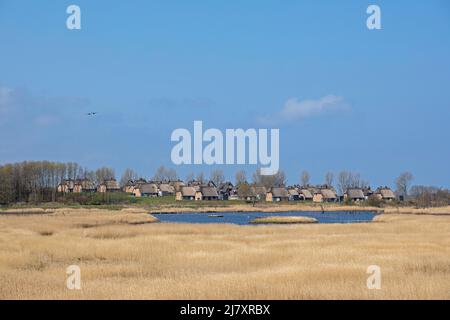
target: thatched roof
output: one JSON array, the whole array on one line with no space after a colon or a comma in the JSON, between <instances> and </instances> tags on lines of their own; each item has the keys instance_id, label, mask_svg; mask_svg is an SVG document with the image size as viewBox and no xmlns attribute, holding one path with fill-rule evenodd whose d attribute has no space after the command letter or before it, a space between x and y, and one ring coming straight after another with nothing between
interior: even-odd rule
<instances>
[{"instance_id":1,"label":"thatched roof","mask_svg":"<svg viewBox=\"0 0 450 320\"><path fill-rule=\"evenodd\" d=\"M174 193L175 191L174 187L168 184L161 184L159 185L159 189L161 192L170 193Z\"/></svg>"},{"instance_id":2,"label":"thatched roof","mask_svg":"<svg viewBox=\"0 0 450 320\"><path fill-rule=\"evenodd\" d=\"M289 197L289 193L286 188L280 187L275 187L273 188L272 188L270 192L271 192L273 197L278 198L284 198Z\"/></svg>"},{"instance_id":3,"label":"thatched roof","mask_svg":"<svg viewBox=\"0 0 450 320\"><path fill-rule=\"evenodd\" d=\"M203 197L218 197L217 189L215 187L209 186L202 186L201 188L201 192Z\"/></svg>"},{"instance_id":4,"label":"thatched roof","mask_svg":"<svg viewBox=\"0 0 450 320\"><path fill-rule=\"evenodd\" d=\"M81 179L83 180L79 180L74 184L79 185L81 185L81 188L85 190L92 190L96 189L96 187L94 183L88 179Z\"/></svg>"},{"instance_id":5,"label":"thatched roof","mask_svg":"<svg viewBox=\"0 0 450 320\"><path fill-rule=\"evenodd\" d=\"M120 190L120 187L118 183L115 179L110 179L103 182L103 185L105 185L107 190Z\"/></svg>"},{"instance_id":6,"label":"thatched roof","mask_svg":"<svg viewBox=\"0 0 450 320\"><path fill-rule=\"evenodd\" d=\"M289 195L294 196L299 196L299 194L297 190L295 189L290 189L288 190L289 194Z\"/></svg>"},{"instance_id":7,"label":"thatched roof","mask_svg":"<svg viewBox=\"0 0 450 320\"><path fill-rule=\"evenodd\" d=\"M362 190L358 188L351 188L353 189L348 189L346 192L348 198L353 199L364 199L364 194Z\"/></svg>"},{"instance_id":8,"label":"thatched roof","mask_svg":"<svg viewBox=\"0 0 450 320\"><path fill-rule=\"evenodd\" d=\"M393 191L389 188L380 188L376 191L382 196L383 199L394 199L395 197L395 195Z\"/></svg>"},{"instance_id":9,"label":"thatched roof","mask_svg":"<svg viewBox=\"0 0 450 320\"><path fill-rule=\"evenodd\" d=\"M188 186L184 186L182 187L181 188L181 193L183 197L194 197L196 192L196 189L193 187Z\"/></svg>"},{"instance_id":10,"label":"thatched roof","mask_svg":"<svg viewBox=\"0 0 450 320\"><path fill-rule=\"evenodd\" d=\"M144 194L156 194L158 193L158 189L156 184L150 183L145 183L147 184L142 184L139 188L141 193Z\"/></svg>"},{"instance_id":11,"label":"thatched roof","mask_svg":"<svg viewBox=\"0 0 450 320\"><path fill-rule=\"evenodd\" d=\"M185 183L183 181L179 180L175 181L171 181L169 184L175 187L178 186L185 186Z\"/></svg>"},{"instance_id":12,"label":"thatched roof","mask_svg":"<svg viewBox=\"0 0 450 320\"><path fill-rule=\"evenodd\" d=\"M267 189L263 186L253 186L252 185L251 190L255 195L263 195L265 196L267 192Z\"/></svg>"},{"instance_id":13,"label":"thatched roof","mask_svg":"<svg viewBox=\"0 0 450 320\"><path fill-rule=\"evenodd\" d=\"M310 190L306 189L302 189L300 190L300 194L302 194L303 195L305 199L312 199L313 197L313 196Z\"/></svg>"},{"instance_id":14,"label":"thatched roof","mask_svg":"<svg viewBox=\"0 0 450 320\"><path fill-rule=\"evenodd\" d=\"M331 189L321 189L320 192L321 193L323 198L326 199L336 199L337 197L337 196L335 191Z\"/></svg>"}]
</instances>

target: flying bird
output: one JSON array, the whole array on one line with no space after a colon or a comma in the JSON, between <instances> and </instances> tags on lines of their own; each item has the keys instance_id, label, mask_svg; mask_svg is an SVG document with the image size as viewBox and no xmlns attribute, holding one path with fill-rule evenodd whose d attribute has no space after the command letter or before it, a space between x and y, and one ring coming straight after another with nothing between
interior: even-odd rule
<instances>
[{"instance_id":1,"label":"flying bird","mask_svg":"<svg viewBox=\"0 0 450 320\"><path fill-rule=\"evenodd\" d=\"M99 112L90 112L86 114L89 116L93 116L97 114Z\"/></svg>"}]
</instances>

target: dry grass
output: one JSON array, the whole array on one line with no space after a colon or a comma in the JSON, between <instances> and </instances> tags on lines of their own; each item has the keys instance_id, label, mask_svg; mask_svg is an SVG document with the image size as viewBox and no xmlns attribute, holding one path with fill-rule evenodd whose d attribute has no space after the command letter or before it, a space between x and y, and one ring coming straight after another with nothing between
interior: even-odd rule
<instances>
[{"instance_id":1,"label":"dry grass","mask_svg":"<svg viewBox=\"0 0 450 320\"><path fill-rule=\"evenodd\" d=\"M291 224L312 223L318 223L317 219L313 218L314 217L294 216L269 216L265 217L260 217L255 219L250 222L253 224Z\"/></svg>"},{"instance_id":2,"label":"dry grass","mask_svg":"<svg viewBox=\"0 0 450 320\"><path fill-rule=\"evenodd\" d=\"M376 218L377 223L351 224L311 224L305 225L259 226L164 224L134 224L154 221L142 213L130 211L72 210L59 210L51 214L23 216L0 215L0 299L108 299L112 298L161 299L379 299L450 299L450 216L384 215ZM382 290L370 290L366 289L367 267L373 264L380 265L382 273ZM68 290L65 285L67 265L78 264L81 269L81 290Z\"/></svg>"}]
</instances>

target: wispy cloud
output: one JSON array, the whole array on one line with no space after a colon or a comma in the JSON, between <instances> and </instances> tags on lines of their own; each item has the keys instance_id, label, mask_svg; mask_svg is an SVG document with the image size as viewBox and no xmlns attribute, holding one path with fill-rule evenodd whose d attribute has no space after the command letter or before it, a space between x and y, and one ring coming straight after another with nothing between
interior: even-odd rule
<instances>
[{"instance_id":1,"label":"wispy cloud","mask_svg":"<svg viewBox=\"0 0 450 320\"><path fill-rule=\"evenodd\" d=\"M328 95L318 99L300 100L296 98L292 98L286 101L282 109L278 113L258 118L259 122L266 124L278 124L282 123L302 120L306 118L325 114L344 110L348 108L348 104L343 97L332 95Z\"/></svg>"}]
</instances>

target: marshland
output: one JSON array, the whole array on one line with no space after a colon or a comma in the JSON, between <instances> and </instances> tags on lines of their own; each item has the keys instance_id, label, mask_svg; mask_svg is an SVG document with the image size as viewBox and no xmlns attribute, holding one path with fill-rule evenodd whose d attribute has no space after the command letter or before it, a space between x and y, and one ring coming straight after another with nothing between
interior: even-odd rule
<instances>
[{"instance_id":1,"label":"marshland","mask_svg":"<svg viewBox=\"0 0 450 320\"><path fill-rule=\"evenodd\" d=\"M345 224L309 224L242 226L227 224L186 224L158 223L156 218L139 208L112 209L60 208L31 210L32 214L26 214L26 210L0 214L0 299L284 299L450 299L450 215L432 215L433 212L387 213L379 215L371 223ZM368 265L379 265L382 273L382 290L369 290L366 285ZM69 290L66 286L66 268L70 265L79 265L81 272L81 290ZM449 211L449 207L436 209L435 213Z\"/></svg>"}]
</instances>

